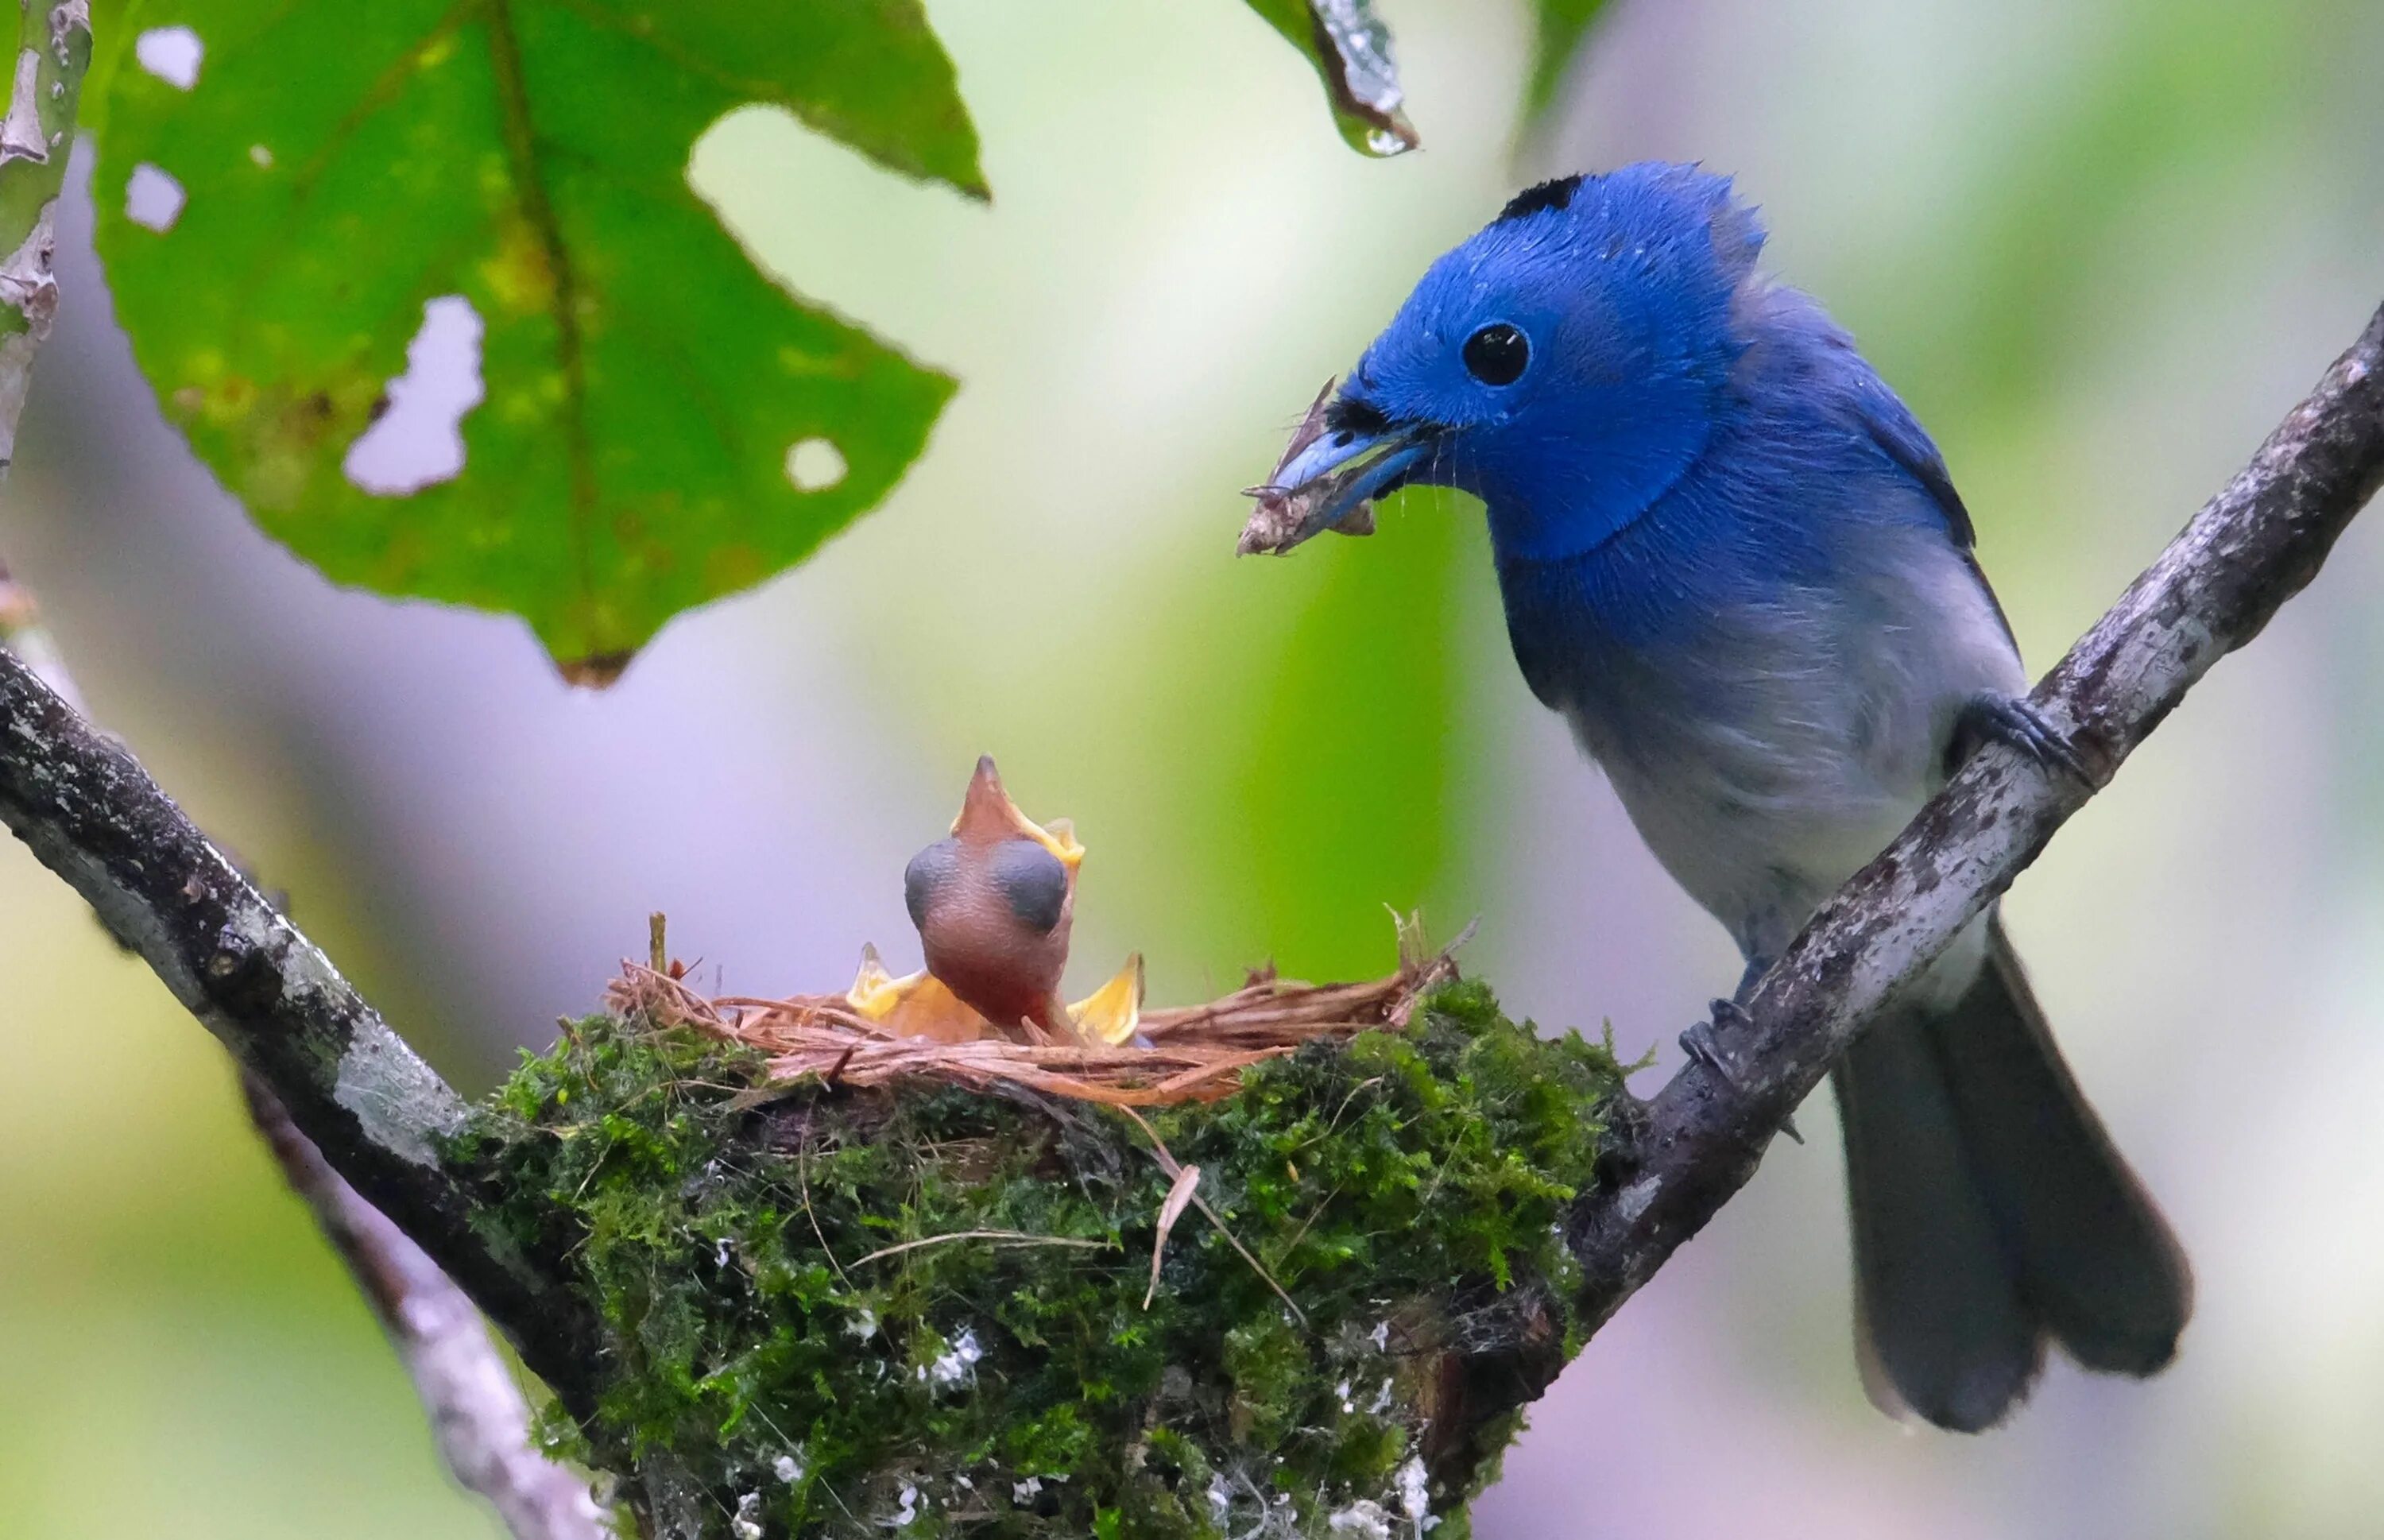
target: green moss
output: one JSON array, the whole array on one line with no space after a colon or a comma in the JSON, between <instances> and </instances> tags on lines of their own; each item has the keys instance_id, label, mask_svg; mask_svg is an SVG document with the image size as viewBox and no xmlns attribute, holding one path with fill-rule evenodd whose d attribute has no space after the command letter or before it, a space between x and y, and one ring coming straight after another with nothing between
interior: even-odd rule
<instances>
[{"instance_id":1,"label":"green moss","mask_svg":"<svg viewBox=\"0 0 2384 1540\"><path fill-rule=\"evenodd\" d=\"M1488 1462L1432 1447L1429 1427L1470 1364L1576 1347L1572 1265L1556 1233L1565 1204L1594 1179L1603 1106L1620 1083L1611 1052L1570 1037L1547 1042L1501 1016L1488 990L1468 983L1434 994L1410 1030L1313 1046L1253 1071L1232 1099L1152 1112L1147 1119L1267 1276L1196 1210L1175 1224L1147 1310L1156 1220L1170 1183L1143 1129L1109 1109L915 1087L894 1094L807 1090L753 1110L737 1108L759 1063L694 1037L593 1017L524 1067L478 1112L461 1145L513 1198L494 1218L514 1242L566 1262L605 1323L613 1360L590 1425L549 1431L569 1451L621 1472L664 1455L733 1510L775 1534L1118 1537L1415 1535L1408 1503L1423 1471L1479 1472ZM1434 1484L1437 1540L1462 1536L1465 1493Z\"/></svg>"}]
</instances>

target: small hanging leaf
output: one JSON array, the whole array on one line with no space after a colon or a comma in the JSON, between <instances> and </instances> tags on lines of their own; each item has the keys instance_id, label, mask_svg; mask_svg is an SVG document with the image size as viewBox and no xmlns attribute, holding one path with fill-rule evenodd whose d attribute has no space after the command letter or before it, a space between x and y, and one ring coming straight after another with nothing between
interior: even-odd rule
<instances>
[{"instance_id":1,"label":"small hanging leaf","mask_svg":"<svg viewBox=\"0 0 2384 1540\"><path fill-rule=\"evenodd\" d=\"M1197 1165L1184 1165L1178 1169L1157 1218L1149 1280L1143 1306L1146 1310L1149 1308L1160 1282L1165 1246L1173 1227L1195 1198L1202 1169Z\"/></svg>"},{"instance_id":2,"label":"small hanging leaf","mask_svg":"<svg viewBox=\"0 0 2384 1540\"><path fill-rule=\"evenodd\" d=\"M1525 122L1536 119L1549 106L1585 31L1604 10L1606 0L1535 0L1535 35L1531 75L1527 83L1524 106Z\"/></svg>"},{"instance_id":3,"label":"small hanging leaf","mask_svg":"<svg viewBox=\"0 0 2384 1540\"><path fill-rule=\"evenodd\" d=\"M1366 154L1387 156L1418 147L1421 139L1402 110L1404 97L1392 56L1389 29L1375 17L1372 0L1247 0L1252 9L1308 56L1323 81L1344 139Z\"/></svg>"},{"instance_id":4,"label":"small hanging leaf","mask_svg":"<svg viewBox=\"0 0 2384 1540\"><path fill-rule=\"evenodd\" d=\"M775 104L893 170L985 196L975 137L946 56L914 0L842 0L835 6L716 6L639 0L381 0L353 6L236 0L131 0L97 119L99 235L120 317L169 416L267 531L338 582L520 614L575 677L602 679L676 613L783 571L884 496L919 452L954 382L825 310L791 298L754 267L685 179L692 142L724 113L747 103Z\"/></svg>"}]
</instances>

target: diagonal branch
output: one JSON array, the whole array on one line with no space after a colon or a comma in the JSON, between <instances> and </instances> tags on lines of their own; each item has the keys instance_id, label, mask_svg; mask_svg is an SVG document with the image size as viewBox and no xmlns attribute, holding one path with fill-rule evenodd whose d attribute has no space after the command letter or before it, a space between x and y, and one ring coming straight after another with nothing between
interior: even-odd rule
<instances>
[{"instance_id":1,"label":"diagonal branch","mask_svg":"<svg viewBox=\"0 0 2384 1540\"><path fill-rule=\"evenodd\" d=\"M531 1434L528 1406L472 1301L425 1251L334 1172L267 1085L243 1068L240 1080L255 1124L294 1193L306 1203L378 1318L424 1404L441 1459L458 1484L488 1499L516 1540L600 1540L607 1533L587 1481L537 1452ZM33 599L0 567L0 653L19 658L69 707L81 711L78 690L39 623Z\"/></svg>"},{"instance_id":2,"label":"diagonal branch","mask_svg":"<svg viewBox=\"0 0 2384 1540\"><path fill-rule=\"evenodd\" d=\"M228 863L118 751L113 764L88 752L109 744L81 723L81 702L30 596L0 560L0 689L13 686L0 765L10 826L84 893L125 945L142 950L188 1005L205 987L191 971L199 948L165 934L155 906L162 888L139 840L107 851L71 844L93 810L78 792L113 778L148 792L112 811L118 818L169 832L175 848L155 852L181 875L181 923L218 927L199 975L228 989L242 978L244 951L269 958L252 984L278 979L285 1015L314 1009L317 1018L282 1033L303 1054L347 1045L316 1066L337 1065L329 1091L379 1157L351 1149L361 1181L372 1165L411 1194L407 1211L460 1222L469 1214L428 1152L427 1136L461 1110L453 1095L356 1001L321 958L279 918ZM490 1499L520 1540L592 1540L600 1529L585 1484L533 1452L525 1403L467 1298L426 1253L341 1177L252 1067L242 1074L258 1128L353 1271L418 1386L448 1466L461 1483ZM53 222L93 41L88 0L22 0L19 42L0 127L0 480L6 480L34 359L50 332L57 304ZM550 1291L521 1261L491 1253L459 1223L443 1234L443 1248L498 1298L525 1307L511 1317L525 1355L571 1404L585 1402L575 1316L528 1309ZM69 743L81 762L61 767L18 763L14 751ZM264 1023L219 1008L214 1018L192 1005L225 1038ZM320 1127L331 1116L317 1098L304 1097ZM391 1157L429 1170L428 1180L389 1163ZM273 1056L252 1043L242 1065Z\"/></svg>"},{"instance_id":3,"label":"diagonal branch","mask_svg":"<svg viewBox=\"0 0 2384 1540\"><path fill-rule=\"evenodd\" d=\"M255 1124L293 1190L308 1206L341 1257L416 1385L443 1460L456 1482L490 1501L516 1540L600 1540L606 1532L587 1480L541 1457L531 1445L528 1405L488 1336L479 1311L419 1247L335 1173L267 1087L245 1072L241 1082Z\"/></svg>"},{"instance_id":4,"label":"diagonal branch","mask_svg":"<svg viewBox=\"0 0 2384 1540\"><path fill-rule=\"evenodd\" d=\"M1570 1236L1585 1273L1586 1315L1603 1322L1750 1178L1771 1136L1903 981L1925 967L2012 881L2216 661L2256 636L2279 607L2313 579L2341 532L2384 481L2384 313L2383 309L2228 486L2216 494L2039 686L2030 699L2072 741L2097 776L2092 789L1997 747L1975 755L1896 840L1823 906L1758 985L1747 1005L1753 1023L1733 1046L1731 1085L1696 1062L1684 1066L1643 1111L1638 1136L1614 1183L1583 1201Z\"/></svg>"},{"instance_id":5,"label":"diagonal branch","mask_svg":"<svg viewBox=\"0 0 2384 1540\"><path fill-rule=\"evenodd\" d=\"M372 1010L327 960L216 848L123 748L89 726L18 656L0 649L0 820L87 900L117 940L139 953L175 995L279 1099L331 1167L425 1248L506 1331L526 1361L576 1413L588 1409L593 1323L531 1260L510 1251L474 1226L482 1196L441 1153L441 1141L463 1118L463 1101Z\"/></svg>"}]
</instances>

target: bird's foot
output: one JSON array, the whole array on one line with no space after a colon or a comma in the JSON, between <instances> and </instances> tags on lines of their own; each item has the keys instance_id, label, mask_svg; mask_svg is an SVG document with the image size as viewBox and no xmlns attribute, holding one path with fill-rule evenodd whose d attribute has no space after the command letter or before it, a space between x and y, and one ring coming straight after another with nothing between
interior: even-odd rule
<instances>
[{"instance_id":1,"label":"bird's foot","mask_svg":"<svg viewBox=\"0 0 2384 1540\"><path fill-rule=\"evenodd\" d=\"M1999 742L2016 750L2044 768L2065 772L2091 789L2097 783L2080 754L2038 709L2023 698L1982 691L1967 702L1956 718L1949 768L1956 768L1986 742Z\"/></svg>"},{"instance_id":2,"label":"bird's foot","mask_svg":"<svg viewBox=\"0 0 2384 1540\"><path fill-rule=\"evenodd\" d=\"M1730 1063L1729 1053L1720 1041L1722 1034L1745 1034L1753 1028L1753 1020L1745 1009L1732 1000L1718 999L1710 1002L1711 1021L1694 1024L1680 1036L1680 1046L1692 1060L1704 1066L1735 1093L1745 1090ZM1782 1116L1779 1130L1800 1146L1806 1142L1791 1116Z\"/></svg>"}]
</instances>

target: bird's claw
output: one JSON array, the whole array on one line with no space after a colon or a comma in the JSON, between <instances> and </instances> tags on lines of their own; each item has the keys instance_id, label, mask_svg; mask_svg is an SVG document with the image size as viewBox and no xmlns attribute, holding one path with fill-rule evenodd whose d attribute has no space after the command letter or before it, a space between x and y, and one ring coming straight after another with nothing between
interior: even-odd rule
<instances>
[{"instance_id":1,"label":"bird's claw","mask_svg":"<svg viewBox=\"0 0 2384 1540\"><path fill-rule=\"evenodd\" d=\"M2082 756L2036 707L2023 698L1984 691L1967 702L1956 720L1955 740L1959 759L1967 759L1980 744L1990 741L2005 744L2043 767L2066 773L2091 789L2097 783Z\"/></svg>"},{"instance_id":2,"label":"bird's claw","mask_svg":"<svg viewBox=\"0 0 2384 1540\"><path fill-rule=\"evenodd\" d=\"M1734 1001L1718 999L1710 1002L1710 1022L1695 1023L1680 1036L1680 1046L1693 1061L1706 1067L1734 1092L1743 1093L1744 1088L1732 1068L1719 1036L1724 1032L1743 1032L1752 1028L1753 1021L1748 1012ZM1801 1147L1805 1141L1792 1116L1783 1116L1779 1124L1780 1131Z\"/></svg>"}]
</instances>

